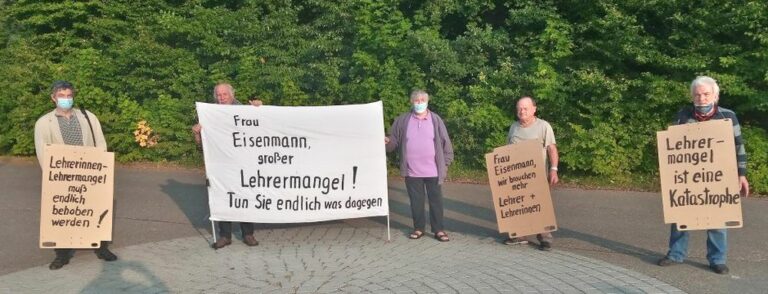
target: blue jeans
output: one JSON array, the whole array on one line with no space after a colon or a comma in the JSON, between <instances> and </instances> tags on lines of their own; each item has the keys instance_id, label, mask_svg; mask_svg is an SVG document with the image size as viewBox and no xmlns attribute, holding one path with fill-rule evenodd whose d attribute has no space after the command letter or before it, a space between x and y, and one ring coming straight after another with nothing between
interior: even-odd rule
<instances>
[{"instance_id":1,"label":"blue jeans","mask_svg":"<svg viewBox=\"0 0 768 294\"><path fill-rule=\"evenodd\" d=\"M726 264L727 258L727 229L712 229L707 231L707 259L710 265ZM687 255L688 250L689 232L687 231L678 231L675 224L672 224L671 228L669 244L669 252L666 254L668 259L678 262L683 262Z\"/></svg>"}]
</instances>

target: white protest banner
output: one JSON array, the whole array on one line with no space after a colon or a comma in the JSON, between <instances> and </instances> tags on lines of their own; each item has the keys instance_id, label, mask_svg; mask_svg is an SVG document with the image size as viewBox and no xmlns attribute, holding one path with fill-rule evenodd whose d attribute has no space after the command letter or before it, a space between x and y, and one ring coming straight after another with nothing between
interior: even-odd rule
<instances>
[{"instance_id":1,"label":"white protest banner","mask_svg":"<svg viewBox=\"0 0 768 294\"><path fill-rule=\"evenodd\" d=\"M201 124L206 173L209 180L208 192L211 220L268 223L312 222L341 219L389 215L382 102L370 104L314 107L240 106L197 103L196 107Z\"/></svg>"},{"instance_id":2,"label":"white protest banner","mask_svg":"<svg viewBox=\"0 0 768 294\"><path fill-rule=\"evenodd\" d=\"M694 230L743 227L733 127L731 120L711 120L704 122L672 126L666 131L657 131L657 142L660 172L661 192L665 223L676 223L678 230Z\"/></svg>"},{"instance_id":3,"label":"white protest banner","mask_svg":"<svg viewBox=\"0 0 768 294\"><path fill-rule=\"evenodd\" d=\"M511 237L520 237L557 230L555 215L544 161L541 142L537 140L528 140L496 148L490 153L486 154L486 164L498 226L499 233L508 232Z\"/></svg>"},{"instance_id":4,"label":"white protest banner","mask_svg":"<svg viewBox=\"0 0 768 294\"><path fill-rule=\"evenodd\" d=\"M45 146L43 154L43 162L40 228L40 248L100 248L100 241L112 241L114 174L114 153L104 152L97 148L56 144Z\"/></svg>"}]
</instances>

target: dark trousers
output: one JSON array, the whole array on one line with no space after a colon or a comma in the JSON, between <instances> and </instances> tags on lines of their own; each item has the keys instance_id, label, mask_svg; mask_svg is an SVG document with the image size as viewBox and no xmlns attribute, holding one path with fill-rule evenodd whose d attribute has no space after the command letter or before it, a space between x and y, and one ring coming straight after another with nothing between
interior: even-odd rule
<instances>
[{"instance_id":1,"label":"dark trousers","mask_svg":"<svg viewBox=\"0 0 768 294\"><path fill-rule=\"evenodd\" d=\"M537 241L540 242L545 241L551 243L549 244L553 243L553 236L551 232L545 232L547 233L543 233L535 235ZM517 238L528 241L532 241L533 235L529 236L527 236L517 237Z\"/></svg>"},{"instance_id":2,"label":"dark trousers","mask_svg":"<svg viewBox=\"0 0 768 294\"><path fill-rule=\"evenodd\" d=\"M425 202L425 195L429 201L430 223L433 234L444 230L443 223L443 204L441 188L437 177L422 178L414 177L405 177L405 182L410 201L412 216L415 229L423 231L426 227L425 220L424 206Z\"/></svg>"},{"instance_id":3,"label":"dark trousers","mask_svg":"<svg viewBox=\"0 0 768 294\"><path fill-rule=\"evenodd\" d=\"M219 221L219 236L222 237L232 239L232 222L224 221ZM246 222L240 222L240 225L243 236L243 239L247 235L252 235L254 232L254 224Z\"/></svg>"},{"instance_id":4,"label":"dark trousers","mask_svg":"<svg viewBox=\"0 0 768 294\"><path fill-rule=\"evenodd\" d=\"M59 257L69 258L73 256L74 249L54 249L56 256ZM100 248L94 249L94 252L97 253L101 250L108 250L108 246L109 242L107 241L101 241L101 245Z\"/></svg>"}]
</instances>

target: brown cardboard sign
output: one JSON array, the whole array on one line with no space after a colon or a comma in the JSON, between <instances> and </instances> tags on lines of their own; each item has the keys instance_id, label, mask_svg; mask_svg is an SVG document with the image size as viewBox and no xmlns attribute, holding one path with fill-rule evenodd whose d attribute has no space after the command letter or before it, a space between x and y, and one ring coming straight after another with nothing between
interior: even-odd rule
<instances>
[{"instance_id":1,"label":"brown cardboard sign","mask_svg":"<svg viewBox=\"0 0 768 294\"><path fill-rule=\"evenodd\" d=\"M114 154L91 147L60 145L47 145L44 150L41 202L40 233L40 248L100 248L100 241L112 241L114 174Z\"/></svg>"},{"instance_id":2,"label":"brown cardboard sign","mask_svg":"<svg viewBox=\"0 0 768 294\"><path fill-rule=\"evenodd\" d=\"M486 163L499 232L502 233L507 232L512 237L520 237L558 230L549 187L546 168L542 154L542 146L538 140L528 140L516 144L499 147L490 153L486 154Z\"/></svg>"},{"instance_id":3,"label":"brown cardboard sign","mask_svg":"<svg viewBox=\"0 0 768 294\"><path fill-rule=\"evenodd\" d=\"M665 131L657 131L657 142L660 172L661 192L665 223L676 223L678 230L699 230L708 229L739 228L743 226L734 136L731 120L713 120L704 122L671 126Z\"/></svg>"}]
</instances>

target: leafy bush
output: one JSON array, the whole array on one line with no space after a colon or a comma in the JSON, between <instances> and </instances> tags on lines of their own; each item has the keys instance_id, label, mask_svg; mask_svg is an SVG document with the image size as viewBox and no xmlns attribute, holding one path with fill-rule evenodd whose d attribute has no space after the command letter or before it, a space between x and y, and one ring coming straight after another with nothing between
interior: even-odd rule
<instances>
[{"instance_id":1,"label":"leafy bush","mask_svg":"<svg viewBox=\"0 0 768 294\"><path fill-rule=\"evenodd\" d=\"M11 1L0 7L0 122L0 154L34 155L32 128L36 119L53 108L47 88L56 79L69 79L79 88L76 103L93 111L102 121L110 146L121 161L200 161L188 128L194 123L194 101L211 101L211 89L219 80L233 83L239 101L255 95L274 105L330 105L383 101L386 125L408 108L408 93L418 87L432 94L430 108L444 117L455 145L457 165L464 169L483 169L483 154L504 143L507 129L515 116L515 100L529 94L538 100L539 116L554 125L564 172L609 179L645 178L658 172L654 132L665 128L680 107L689 104L688 84L697 75L707 74L720 81L722 105L735 110L744 124L750 155L750 179L755 191L768 193L765 159L768 105L766 80L768 64L768 6L758 1L735 4L729 1L536 1L442 1L364 0L342 1L193 1ZM133 135L137 122L146 120L160 140L150 148L139 146Z\"/></svg>"},{"instance_id":2,"label":"leafy bush","mask_svg":"<svg viewBox=\"0 0 768 294\"><path fill-rule=\"evenodd\" d=\"M749 181L751 191L765 194L768 189L768 133L764 129L748 126L744 126L742 129L743 135L746 141L745 145L748 156L748 166L747 177Z\"/></svg>"}]
</instances>

